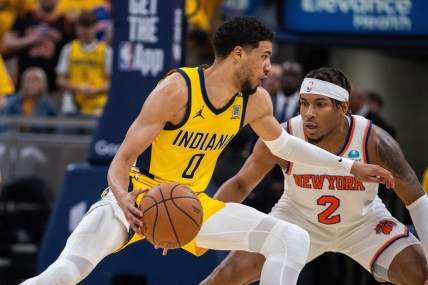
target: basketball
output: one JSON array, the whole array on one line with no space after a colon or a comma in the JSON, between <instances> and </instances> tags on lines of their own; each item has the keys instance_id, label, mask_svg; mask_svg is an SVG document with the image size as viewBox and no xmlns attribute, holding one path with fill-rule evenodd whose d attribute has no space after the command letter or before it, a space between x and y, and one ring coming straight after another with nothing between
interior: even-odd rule
<instances>
[{"instance_id":1,"label":"basketball","mask_svg":"<svg viewBox=\"0 0 428 285\"><path fill-rule=\"evenodd\" d=\"M139 207L143 214L142 220L144 224L141 230L145 234L145 238L151 243L161 248L170 249L178 248L185 245L195 238L201 228L203 217L203 211L202 206L196 194L186 186L175 182L163 182L150 189L143 197L140 203Z\"/></svg>"}]
</instances>

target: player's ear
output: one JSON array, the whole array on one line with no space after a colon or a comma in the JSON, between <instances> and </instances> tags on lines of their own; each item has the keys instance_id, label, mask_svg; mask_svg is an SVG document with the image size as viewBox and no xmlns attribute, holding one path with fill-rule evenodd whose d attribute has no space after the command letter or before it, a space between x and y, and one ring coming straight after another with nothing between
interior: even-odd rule
<instances>
[{"instance_id":1,"label":"player's ear","mask_svg":"<svg viewBox=\"0 0 428 285\"><path fill-rule=\"evenodd\" d=\"M345 101L343 102L342 103L342 112L346 115L348 113L349 109L349 101Z\"/></svg>"},{"instance_id":2,"label":"player's ear","mask_svg":"<svg viewBox=\"0 0 428 285\"><path fill-rule=\"evenodd\" d=\"M235 59L240 60L242 58L244 51L244 49L240 46L236 46L233 50L232 52Z\"/></svg>"}]
</instances>

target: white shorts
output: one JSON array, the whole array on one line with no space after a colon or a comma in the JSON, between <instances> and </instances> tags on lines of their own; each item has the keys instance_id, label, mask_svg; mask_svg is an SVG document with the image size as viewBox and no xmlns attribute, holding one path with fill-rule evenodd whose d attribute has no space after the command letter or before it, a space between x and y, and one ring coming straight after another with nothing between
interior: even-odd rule
<instances>
[{"instance_id":1,"label":"white shorts","mask_svg":"<svg viewBox=\"0 0 428 285\"><path fill-rule=\"evenodd\" d=\"M420 244L419 240L411 234L405 225L398 221L393 217L382 203L372 211L354 222L345 224L327 225L319 223L316 219L312 220L305 218L285 196L284 194L279 201L273 208L270 214L275 217L297 225L308 231L310 238L310 247L307 259L307 263L326 252L338 252L348 256L364 267L367 271L371 272L378 281L389 281L387 271L394 257L405 248L411 245Z\"/></svg>"},{"instance_id":2,"label":"white shorts","mask_svg":"<svg viewBox=\"0 0 428 285\"><path fill-rule=\"evenodd\" d=\"M111 205L114 210L115 215L119 220L123 222L123 223L127 229L128 232L130 227L130 226L126 219L126 218L123 212L120 208L116 199L109 187L107 187L101 194L101 196L99 200L92 205L85 215L89 214L91 212L95 209L101 206L110 205Z\"/></svg>"}]
</instances>

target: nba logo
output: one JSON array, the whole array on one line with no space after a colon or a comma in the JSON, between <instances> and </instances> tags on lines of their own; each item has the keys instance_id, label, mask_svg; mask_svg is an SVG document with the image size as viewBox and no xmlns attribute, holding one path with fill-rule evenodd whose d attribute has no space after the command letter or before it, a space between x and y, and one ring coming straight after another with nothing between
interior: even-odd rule
<instances>
[{"instance_id":1,"label":"nba logo","mask_svg":"<svg viewBox=\"0 0 428 285\"><path fill-rule=\"evenodd\" d=\"M313 81L309 81L307 86L307 90L305 91L310 92L312 91L313 84Z\"/></svg>"},{"instance_id":2,"label":"nba logo","mask_svg":"<svg viewBox=\"0 0 428 285\"><path fill-rule=\"evenodd\" d=\"M128 42L121 42L119 48L119 69L125 71L130 71L132 68L133 54L134 50L134 46L132 43Z\"/></svg>"}]
</instances>

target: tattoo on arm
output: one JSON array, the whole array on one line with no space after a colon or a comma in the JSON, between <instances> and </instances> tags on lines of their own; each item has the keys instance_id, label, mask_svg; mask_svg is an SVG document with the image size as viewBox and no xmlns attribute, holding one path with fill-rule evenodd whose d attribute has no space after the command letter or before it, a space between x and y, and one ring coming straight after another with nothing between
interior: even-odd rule
<instances>
[{"instance_id":1,"label":"tattoo on arm","mask_svg":"<svg viewBox=\"0 0 428 285\"><path fill-rule=\"evenodd\" d=\"M395 178L401 180L403 183L408 184L419 183L419 182L414 172L410 166L407 162L401 149L397 142L384 130L378 129L376 140L376 154L381 164L393 174Z\"/></svg>"}]
</instances>

